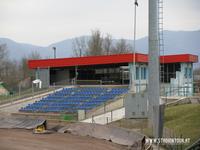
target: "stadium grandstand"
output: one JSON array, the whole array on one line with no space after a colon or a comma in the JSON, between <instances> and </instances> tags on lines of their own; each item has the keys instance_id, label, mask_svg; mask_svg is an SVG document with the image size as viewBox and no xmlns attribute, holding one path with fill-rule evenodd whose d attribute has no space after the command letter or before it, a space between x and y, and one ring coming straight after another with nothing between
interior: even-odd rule
<instances>
[{"instance_id":1,"label":"stadium grandstand","mask_svg":"<svg viewBox=\"0 0 200 150\"><path fill-rule=\"evenodd\" d=\"M62 85L66 87L38 100L33 103L21 108L19 112L42 113L77 113L78 110L82 110L86 111L102 105L108 102L117 100L119 97L128 93L129 86L129 82L131 75L131 70L136 70L135 71L135 92L145 91L147 87L148 63L148 56L144 54L135 53L135 61L136 65L133 69L133 54L124 54L100 56L92 56L82 57L66 58L31 60L28 61L29 68L35 70L37 80L38 78L42 83L42 87L48 87L54 85ZM161 56L160 59L164 60L164 81L165 94L176 96L176 95L180 96L191 95L193 94L193 63L198 62L198 57L190 54L183 54L179 55L173 55Z\"/></svg>"},{"instance_id":2,"label":"stadium grandstand","mask_svg":"<svg viewBox=\"0 0 200 150\"><path fill-rule=\"evenodd\" d=\"M36 101L36 102L20 109L21 112L40 112L45 113L49 112L60 113L62 112L67 113L74 113L78 111L76 110L89 110L98 106L110 100L115 100L115 98L119 96L128 92L128 88L113 88L93 87L89 87L87 88L63 88L63 89L52 94L50 94L46 97L41 99L40 101Z\"/></svg>"},{"instance_id":3,"label":"stadium grandstand","mask_svg":"<svg viewBox=\"0 0 200 150\"><path fill-rule=\"evenodd\" d=\"M119 54L115 55L95 56L79 57L65 58L47 59L35 60L29 60L28 63L30 69L34 69L36 74L36 78L42 80L42 87L48 87L54 85L106 85L129 85L131 77L131 72L134 72L135 90L138 93L142 91L146 90L147 85L148 81L147 79L148 75L148 55L139 53L135 53L135 60L134 60L134 54L130 53L131 54ZM168 55L159 57L163 63L161 80L163 83L162 95L172 96L176 95L178 96L193 95L193 63L198 62L198 56L189 54L180 54L178 55ZM133 60L135 63L135 67L133 67Z\"/></svg>"}]
</instances>

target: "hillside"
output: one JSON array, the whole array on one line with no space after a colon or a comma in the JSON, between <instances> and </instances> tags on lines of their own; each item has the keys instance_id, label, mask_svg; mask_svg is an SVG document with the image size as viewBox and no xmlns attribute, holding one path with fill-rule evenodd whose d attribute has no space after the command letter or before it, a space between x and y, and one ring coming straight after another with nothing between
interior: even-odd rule
<instances>
[{"instance_id":1,"label":"hillside","mask_svg":"<svg viewBox=\"0 0 200 150\"><path fill-rule=\"evenodd\" d=\"M17 60L24 56L29 54L33 51L36 51L40 53L43 58L49 58L53 56L52 46L56 46L57 48L57 57L69 57L73 55L73 51L72 47L74 39L68 39L51 44L45 47L29 44L16 42L12 40L5 38L0 38L0 44L6 44L11 59L17 59ZM189 53L198 55L200 58L200 41L199 43L200 35L200 30L196 31L164 31L165 47L165 54L174 54ZM149 38L145 37L144 38L138 39L136 43L136 47L138 52L143 53L147 53L148 49L148 39ZM128 43L132 45L134 41L130 40L127 40ZM119 40L117 39L113 39L113 43L117 42ZM88 38L90 37L86 36L84 37Z\"/></svg>"}]
</instances>

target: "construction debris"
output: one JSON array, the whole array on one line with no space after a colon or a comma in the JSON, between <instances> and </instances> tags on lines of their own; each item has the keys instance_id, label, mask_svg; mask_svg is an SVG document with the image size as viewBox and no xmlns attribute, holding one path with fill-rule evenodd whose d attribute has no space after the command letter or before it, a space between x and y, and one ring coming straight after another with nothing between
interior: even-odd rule
<instances>
[{"instance_id":1,"label":"construction debris","mask_svg":"<svg viewBox=\"0 0 200 150\"><path fill-rule=\"evenodd\" d=\"M144 137L144 135L142 135L136 132L120 128L107 126L103 125L96 124L82 123L77 123L73 124L70 124L58 130L59 133L70 133L74 135L84 136L88 136L100 139L104 139L110 141L117 144L131 146L135 145L139 146L140 144L140 147L142 142L141 142Z\"/></svg>"}]
</instances>

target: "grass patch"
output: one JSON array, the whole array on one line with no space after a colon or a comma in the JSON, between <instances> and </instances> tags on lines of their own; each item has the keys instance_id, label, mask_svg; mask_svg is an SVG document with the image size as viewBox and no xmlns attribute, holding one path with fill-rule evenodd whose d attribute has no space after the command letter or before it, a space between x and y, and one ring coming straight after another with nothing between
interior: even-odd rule
<instances>
[{"instance_id":1,"label":"grass patch","mask_svg":"<svg viewBox=\"0 0 200 150\"><path fill-rule=\"evenodd\" d=\"M173 130L173 132L177 135L182 135L183 138L190 138L191 145L193 143L200 138L200 105L192 104L187 104L183 105L173 106L166 108L165 113L165 127Z\"/></svg>"},{"instance_id":2,"label":"grass patch","mask_svg":"<svg viewBox=\"0 0 200 150\"><path fill-rule=\"evenodd\" d=\"M60 115L61 120L66 121L73 121L77 120L74 114L61 114L61 117Z\"/></svg>"},{"instance_id":3,"label":"grass patch","mask_svg":"<svg viewBox=\"0 0 200 150\"><path fill-rule=\"evenodd\" d=\"M192 144L200 138L200 105L194 104L187 104L183 105L180 105L168 107L165 110L165 114L164 127L166 128L170 131L170 135L163 135L165 136L171 138L169 137L174 137L178 138L182 137L183 138L190 138L190 143L186 145L182 145L183 149ZM153 135L152 128L148 128L148 120L136 119L124 119L111 123L111 125L114 125L120 127L131 129L135 129L139 132L148 136L149 137L153 137Z\"/></svg>"}]
</instances>

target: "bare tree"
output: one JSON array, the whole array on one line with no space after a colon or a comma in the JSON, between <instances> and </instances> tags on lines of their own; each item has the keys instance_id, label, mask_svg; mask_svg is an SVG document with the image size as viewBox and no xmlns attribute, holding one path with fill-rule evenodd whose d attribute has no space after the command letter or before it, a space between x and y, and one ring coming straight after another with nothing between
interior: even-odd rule
<instances>
[{"instance_id":1,"label":"bare tree","mask_svg":"<svg viewBox=\"0 0 200 150\"><path fill-rule=\"evenodd\" d=\"M21 61L11 60L10 60L8 56L8 52L6 48L6 45L0 45L0 81L4 82L7 86L8 89L12 91L18 89L18 83L26 78L30 77L34 75L32 70L29 70L27 62L30 59L39 59L41 58L40 54L36 52L32 52L28 57L23 57Z\"/></svg>"},{"instance_id":2,"label":"bare tree","mask_svg":"<svg viewBox=\"0 0 200 150\"><path fill-rule=\"evenodd\" d=\"M102 55L107 54L105 55L113 54L117 54L128 53L132 51L132 46L125 41L127 40L121 39L116 42L116 44L113 44L112 36L109 34L106 35L105 38L104 38L99 30L95 30L91 32L93 33L92 34L89 40L85 41L87 40L83 37L84 38L77 38L73 41L73 45L74 55L78 57L83 56L93 56Z\"/></svg>"},{"instance_id":3,"label":"bare tree","mask_svg":"<svg viewBox=\"0 0 200 150\"><path fill-rule=\"evenodd\" d=\"M6 45L4 44L2 45L0 45L0 81L3 80L3 76L5 75L5 66L6 62L8 59L8 51L6 49Z\"/></svg>"},{"instance_id":4,"label":"bare tree","mask_svg":"<svg viewBox=\"0 0 200 150\"><path fill-rule=\"evenodd\" d=\"M5 62L4 74L3 78L3 82L6 83L6 84L10 91L11 90L17 89L17 86L19 82L21 79L21 73L19 69L19 64L18 62L13 60L14 61L9 60Z\"/></svg>"},{"instance_id":5,"label":"bare tree","mask_svg":"<svg viewBox=\"0 0 200 150\"><path fill-rule=\"evenodd\" d=\"M122 39L120 39L113 48L112 51L113 54L120 54L127 53L131 52L131 46L128 44L127 44L126 40Z\"/></svg>"},{"instance_id":6,"label":"bare tree","mask_svg":"<svg viewBox=\"0 0 200 150\"><path fill-rule=\"evenodd\" d=\"M72 44L73 48L73 51L75 56L80 57L84 55L85 55L87 49L87 45L85 37L81 37L79 38L75 38L73 42L73 46Z\"/></svg>"},{"instance_id":7,"label":"bare tree","mask_svg":"<svg viewBox=\"0 0 200 150\"><path fill-rule=\"evenodd\" d=\"M33 77L34 75L34 74L33 70L29 69L28 66L28 60L34 60L41 59L41 58L40 54L36 51L34 51L29 55L27 56L29 57L25 56L21 59L20 68L22 76L22 77L21 81L22 80L29 77Z\"/></svg>"},{"instance_id":8,"label":"bare tree","mask_svg":"<svg viewBox=\"0 0 200 150\"><path fill-rule=\"evenodd\" d=\"M6 44L2 44L1 46L0 44L0 61L2 61L6 59L7 59L8 55L8 51L6 49Z\"/></svg>"},{"instance_id":9,"label":"bare tree","mask_svg":"<svg viewBox=\"0 0 200 150\"><path fill-rule=\"evenodd\" d=\"M109 55L111 53L112 47L112 36L109 34L107 34L103 41L103 50L106 55Z\"/></svg>"},{"instance_id":10,"label":"bare tree","mask_svg":"<svg viewBox=\"0 0 200 150\"><path fill-rule=\"evenodd\" d=\"M103 44L103 39L101 35L101 32L98 30L94 30L96 31L92 31L92 35L88 43L88 49L86 55L96 56L98 55L102 55L103 53L102 42Z\"/></svg>"},{"instance_id":11,"label":"bare tree","mask_svg":"<svg viewBox=\"0 0 200 150\"><path fill-rule=\"evenodd\" d=\"M33 59L34 60L41 59L42 58L40 54L36 51L33 51L29 56L28 54L28 59Z\"/></svg>"}]
</instances>

